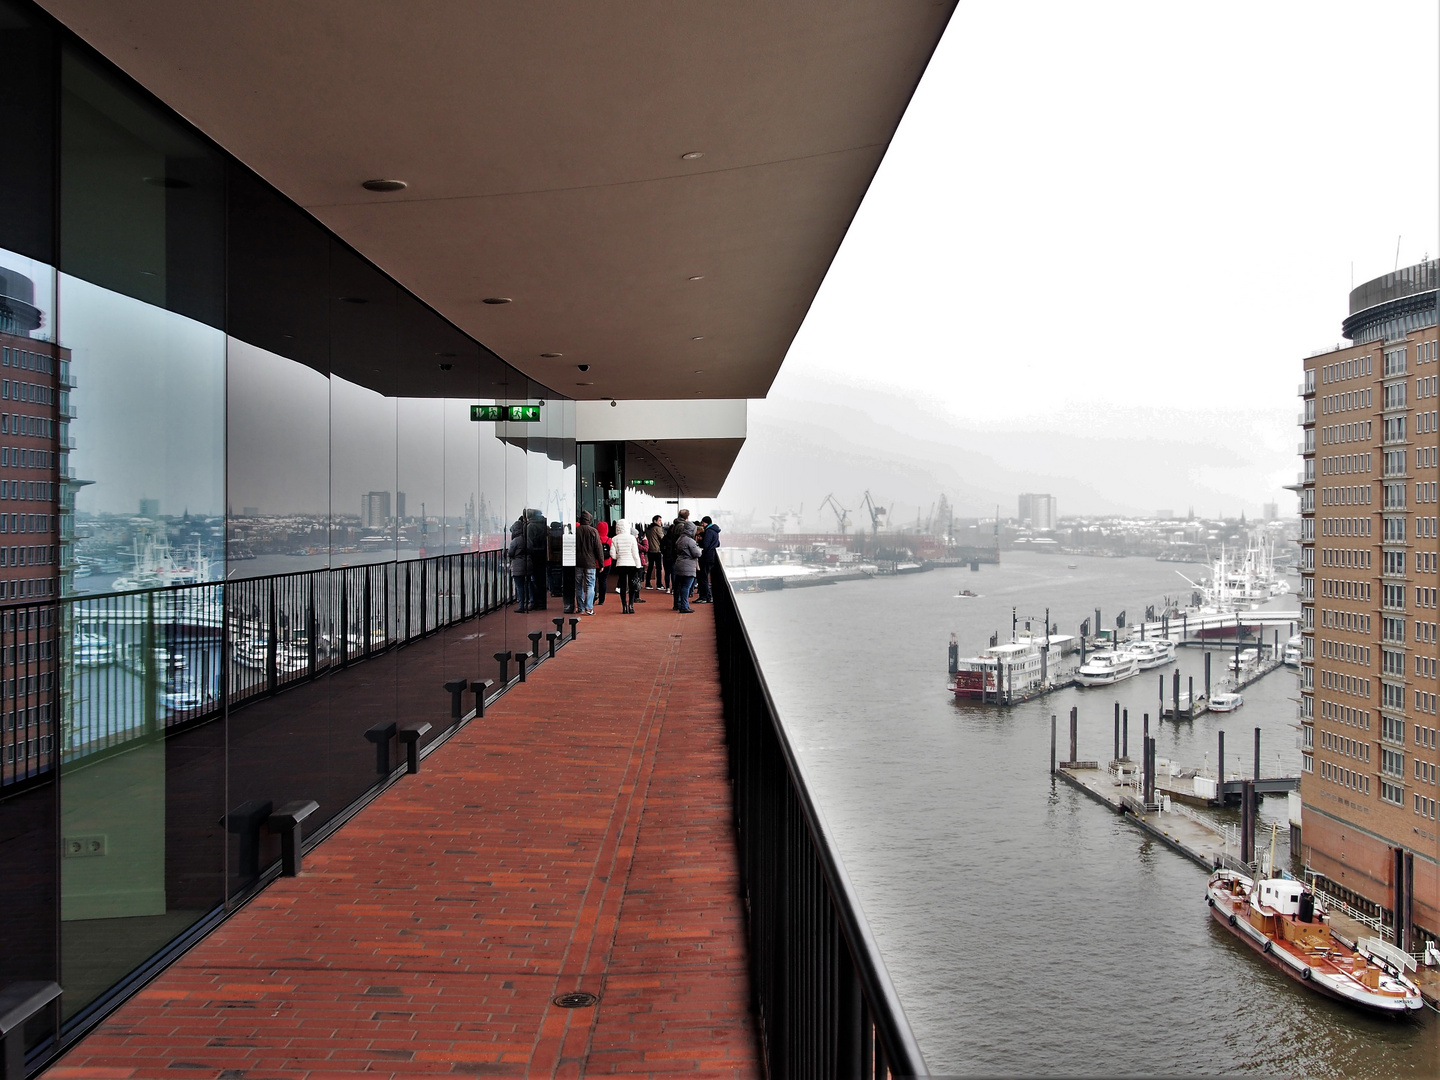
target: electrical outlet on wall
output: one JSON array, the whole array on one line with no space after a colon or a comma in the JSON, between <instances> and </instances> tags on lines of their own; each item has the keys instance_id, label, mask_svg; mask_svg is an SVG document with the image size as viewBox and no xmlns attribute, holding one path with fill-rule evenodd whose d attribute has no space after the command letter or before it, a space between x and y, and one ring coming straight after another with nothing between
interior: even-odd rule
<instances>
[{"instance_id":1,"label":"electrical outlet on wall","mask_svg":"<svg viewBox=\"0 0 1440 1080\"><path fill-rule=\"evenodd\" d=\"M69 858L92 857L106 855L108 847L106 834L76 834L64 838L62 842L62 849L64 857Z\"/></svg>"}]
</instances>

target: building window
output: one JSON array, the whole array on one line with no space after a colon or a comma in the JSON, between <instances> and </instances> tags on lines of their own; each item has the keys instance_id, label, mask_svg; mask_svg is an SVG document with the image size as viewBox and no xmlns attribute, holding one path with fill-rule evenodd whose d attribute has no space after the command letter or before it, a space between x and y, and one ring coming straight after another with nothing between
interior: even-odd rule
<instances>
[{"instance_id":1,"label":"building window","mask_svg":"<svg viewBox=\"0 0 1440 1080\"><path fill-rule=\"evenodd\" d=\"M1384 801L1397 806L1403 806L1403 786L1391 783L1382 779L1380 786L1380 798Z\"/></svg>"}]
</instances>

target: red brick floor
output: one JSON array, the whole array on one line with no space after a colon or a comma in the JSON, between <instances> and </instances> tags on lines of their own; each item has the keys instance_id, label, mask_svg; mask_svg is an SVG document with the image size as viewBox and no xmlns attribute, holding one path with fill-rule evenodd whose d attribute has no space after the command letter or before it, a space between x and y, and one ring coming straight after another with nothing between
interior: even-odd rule
<instances>
[{"instance_id":1,"label":"red brick floor","mask_svg":"<svg viewBox=\"0 0 1440 1080\"><path fill-rule=\"evenodd\" d=\"M763 1074L753 1017L710 609L674 615L666 595L650 591L635 616L622 616L616 596L580 623L580 637L471 723L307 857L302 877L277 881L135 997L47 1072L50 1078L369 1078L433 1073L575 1077L592 1074L757 1077ZM594 1008L563 1009L553 997L577 989L600 995Z\"/></svg>"}]
</instances>

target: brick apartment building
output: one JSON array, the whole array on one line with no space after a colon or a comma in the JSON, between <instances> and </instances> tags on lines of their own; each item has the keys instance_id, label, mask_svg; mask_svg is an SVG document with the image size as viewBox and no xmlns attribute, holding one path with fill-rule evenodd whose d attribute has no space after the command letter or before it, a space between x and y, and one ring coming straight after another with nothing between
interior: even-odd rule
<instances>
[{"instance_id":1,"label":"brick apartment building","mask_svg":"<svg viewBox=\"0 0 1440 1080\"><path fill-rule=\"evenodd\" d=\"M1425 938L1440 939L1440 684L1437 680L1440 573L1440 364L1437 360L1437 307L1440 261L1428 260L1353 289L1343 331L1352 344L1304 361L1301 484L1304 652L1300 683L1303 778L1302 848L1308 867L1327 878L1333 890L1393 920L1403 945L1417 951Z\"/></svg>"}]
</instances>

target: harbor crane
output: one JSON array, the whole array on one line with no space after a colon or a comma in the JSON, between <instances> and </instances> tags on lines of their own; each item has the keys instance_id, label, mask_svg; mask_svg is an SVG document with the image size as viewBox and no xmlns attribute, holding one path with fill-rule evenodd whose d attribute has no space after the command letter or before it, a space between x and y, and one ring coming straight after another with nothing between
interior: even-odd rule
<instances>
[{"instance_id":1,"label":"harbor crane","mask_svg":"<svg viewBox=\"0 0 1440 1080\"><path fill-rule=\"evenodd\" d=\"M863 496L862 505L869 513L872 525L872 535L878 535L879 529L888 524L886 507L875 505L870 492L866 490Z\"/></svg>"},{"instance_id":2,"label":"harbor crane","mask_svg":"<svg viewBox=\"0 0 1440 1080\"><path fill-rule=\"evenodd\" d=\"M851 523L848 510L841 505L832 493L827 495L820 505L822 509L828 506L835 515L841 534L846 534Z\"/></svg>"}]
</instances>

